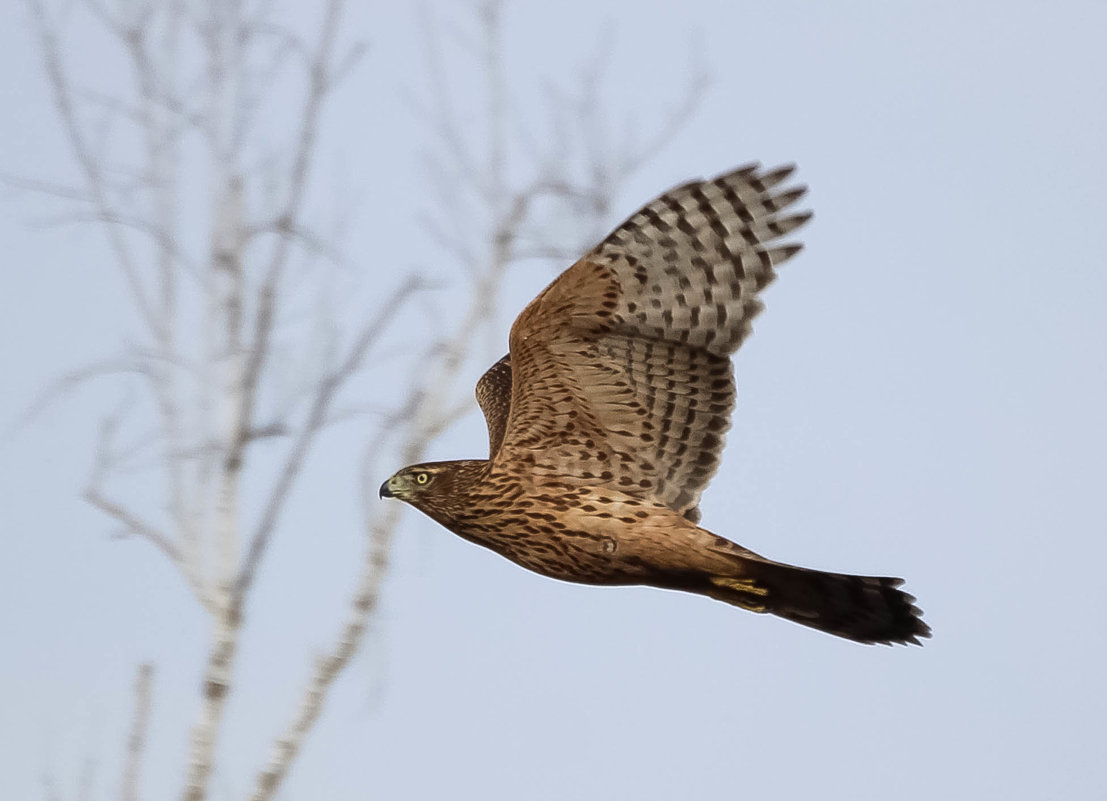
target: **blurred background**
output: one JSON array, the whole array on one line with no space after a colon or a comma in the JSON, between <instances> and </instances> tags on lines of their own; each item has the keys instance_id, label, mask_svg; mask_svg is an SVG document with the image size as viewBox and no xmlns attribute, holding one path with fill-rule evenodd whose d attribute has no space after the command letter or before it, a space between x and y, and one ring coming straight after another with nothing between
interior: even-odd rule
<instances>
[{"instance_id":1,"label":"blurred background","mask_svg":"<svg viewBox=\"0 0 1107 801\"><path fill-rule=\"evenodd\" d=\"M1101 244L1107 172L1107 6L1101 3L504 2L348 3L34 0L1 6L0 239L0 437L0 797L7 799L323 798L660 799L700 797L1107 799L1104 479L1107 474L1107 272ZM534 576L375 496L380 481L411 460L484 457L487 439L471 393L478 375L505 352L510 321L542 287L615 224L667 187L751 161L797 164L815 215L736 362L740 400L723 465L703 503L703 525L775 559L833 571L905 576L935 634L922 649L866 647L698 598L654 590L581 588Z\"/></svg>"}]
</instances>

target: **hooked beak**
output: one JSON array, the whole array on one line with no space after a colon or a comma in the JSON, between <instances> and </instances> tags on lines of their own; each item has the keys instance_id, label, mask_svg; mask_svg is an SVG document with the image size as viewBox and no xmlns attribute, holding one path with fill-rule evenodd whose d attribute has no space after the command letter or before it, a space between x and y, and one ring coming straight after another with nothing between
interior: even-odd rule
<instances>
[{"instance_id":1,"label":"hooked beak","mask_svg":"<svg viewBox=\"0 0 1107 801\"><path fill-rule=\"evenodd\" d=\"M389 486L389 481L385 481L381 486L379 490L379 498L391 498L395 497Z\"/></svg>"}]
</instances>

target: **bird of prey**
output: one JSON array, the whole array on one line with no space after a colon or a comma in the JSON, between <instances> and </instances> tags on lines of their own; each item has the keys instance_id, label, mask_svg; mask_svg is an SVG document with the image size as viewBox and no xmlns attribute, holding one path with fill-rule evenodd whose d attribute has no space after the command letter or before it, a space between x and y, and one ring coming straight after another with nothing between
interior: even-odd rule
<instances>
[{"instance_id":1,"label":"bird of prey","mask_svg":"<svg viewBox=\"0 0 1107 801\"><path fill-rule=\"evenodd\" d=\"M404 500L453 532L544 576L594 585L644 585L699 594L755 612L766 613L861 643L917 643L931 633L899 579L829 573L772 561L698 525L700 496L718 468L736 396L730 357L750 333L752 320L761 310L760 293L801 246L780 241L810 219L810 212L788 212L807 189L785 187L793 166L763 171L755 164L668 191L639 210L541 292L518 316L510 332L509 352L480 378L475 392L489 429L489 459L421 463L403 468L381 485L380 496Z\"/></svg>"}]
</instances>

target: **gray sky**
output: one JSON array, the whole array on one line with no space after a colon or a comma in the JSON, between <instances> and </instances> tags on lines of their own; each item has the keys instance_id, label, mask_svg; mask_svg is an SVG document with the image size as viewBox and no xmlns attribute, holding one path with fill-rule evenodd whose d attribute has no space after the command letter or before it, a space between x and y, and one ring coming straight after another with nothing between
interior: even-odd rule
<instances>
[{"instance_id":1,"label":"gray sky","mask_svg":"<svg viewBox=\"0 0 1107 801\"><path fill-rule=\"evenodd\" d=\"M736 360L740 401L723 467L703 501L703 525L771 557L820 569L905 576L935 633L924 648L869 648L695 597L642 589L605 590L561 584L529 574L411 514L399 535L377 634L337 688L282 798L664 799L710 797L1091 799L1107 797L1104 478L1107 474L1107 274L1100 235L1107 215L1107 5L1100 3L688 3L521 3L509 11L507 42L519 93L541 75L570 77L608 23L613 50L608 88L614 116L631 109L645 126L682 89L688 34L699 30L714 82L701 111L618 198L618 218L673 184L749 161L798 162L816 218L802 233L807 247L766 294L767 310ZM0 754L0 798L37 799L46 772L70 795L86 758L96 761L96 799L115 797L135 664L152 659L159 669L144 798L176 796L206 640L206 623L176 576L144 542L111 540L109 525L79 499L100 415L118 401L118 389L105 382L60 405L0 449ZM351 590L360 547L357 426L325 438L300 486L252 601L213 799L241 798L298 697L311 655L327 647ZM8 195L0 219L1 420L6 425L52 375L109 353L127 337L128 314L100 231L32 228L25 199ZM415 223L426 189L415 146L423 135L399 97L419 49L414 18L396 4L377 4L349 21L373 47L329 115L324 180L339 167L364 198L350 246L370 273L443 260ZM21 3L0 9L0 168L74 180ZM513 275L498 342L488 344L487 364L503 353L509 320L555 273L538 266ZM473 414L432 449L436 459L485 455L482 421Z\"/></svg>"}]
</instances>

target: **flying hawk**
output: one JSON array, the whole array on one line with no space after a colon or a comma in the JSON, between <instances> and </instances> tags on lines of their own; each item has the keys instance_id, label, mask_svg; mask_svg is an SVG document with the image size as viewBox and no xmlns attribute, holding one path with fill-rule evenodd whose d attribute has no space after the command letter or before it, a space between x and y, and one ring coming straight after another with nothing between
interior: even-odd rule
<instances>
[{"instance_id":1,"label":"flying hawk","mask_svg":"<svg viewBox=\"0 0 1107 801\"><path fill-rule=\"evenodd\" d=\"M863 643L917 643L931 633L899 579L822 572L771 561L698 525L700 496L718 468L736 396L730 357L750 333L752 320L763 308L758 295L775 278L775 269L802 248L779 241L808 221L811 213L784 213L805 194L805 187L784 188L793 166L764 171L752 164L710 180L687 183L651 201L561 275L524 309L510 331L510 352L481 377L475 394L489 426L489 459L426 463L403 468L382 485L379 495L404 500L455 533L542 575L567 581L599 585L646 585L704 595L751 611L767 613Z\"/></svg>"}]
</instances>

